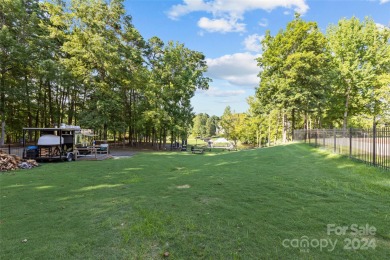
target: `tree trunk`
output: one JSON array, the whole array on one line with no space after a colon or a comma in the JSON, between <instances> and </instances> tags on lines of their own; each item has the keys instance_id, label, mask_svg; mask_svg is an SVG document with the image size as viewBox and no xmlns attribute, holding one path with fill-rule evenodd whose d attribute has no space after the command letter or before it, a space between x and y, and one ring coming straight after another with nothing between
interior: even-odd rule
<instances>
[{"instance_id":1,"label":"tree trunk","mask_svg":"<svg viewBox=\"0 0 390 260\"><path fill-rule=\"evenodd\" d=\"M286 143L287 141L287 115L283 109L282 116L282 123L283 127L282 138L283 143Z\"/></svg>"},{"instance_id":2,"label":"tree trunk","mask_svg":"<svg viewBox=\"0 0 390 260\"><path fill-rule=\"evenodd\" d=\"M161 149L162 145L163 135L163 129L160 129L159 138L159 143L157 148L158 150Z\"/></svg>"},{"instance_id":3,"label":"tree trunk","mask_svg":"<svg viewBox=\"0 0 390 260\"><path fill-rule=\"evenodd\" d=\"M348 87L346 95L345 105L343 119L343 132L346 132L348 121L349 102L350 96L350 87Z\"/></svg>"},{"instance_id":4,"label":"tree trunk","mask_svg":"<svg viewBox=\"0 0 390 260\"><path fill-rule=\"evenodd\" d=\"M269 114L269 118L267 119L269 119L268 128L268 141L267 139L268 143L268 147L270 147L271 132L271 114Z\"/></svg>"},{"instance_id":5,"label":"tree trunk","mask_svg":"<svg viewBox=\"0 0 390 260\"><path fill-rule=\"evenodd\" d=\"M106 123L104 123L103 128L103 138L104 140L108 140L107 137L108 127Z\"/></svg>"},{"instance_id":6,"label":"tree trunk","mask_svg":"<svg viewBox=\"0 0 390 260\"><path fill-rule=\"evenodd\" d=\"M113 131L114 143L114 147L116 147L116 131Z\"/></svg>"},{"instance_id":7,"label":"tree trunk","mask_svg":"<svg viewBox=\"0 0 390 260\"><path fill-rule=\"evenodd\" d=\"M280 118L280 110L277 116L276 132L274 136L274 145L276 145L278 136L279 134Z\"/></svg>"},{"instance_id":8,"label":"tree trunk","mask_svg":"<svg viewBox=\"0 0 390 260\"><path fill-rule=\"evenodd\" d=\"M163 133L163 144L161 148L160 146L160 149L164 148L166 146L167 136L166 128L164 126Z\"/></svg>"},{"instance_id":9,"label":"tree trunk","mask_svg":"<svg viewBox=\"0 0 390 260\"><path fill-rule=\"evenodd\" d=\"M126 129L124 129L123 136L123 149L125 147L126 143Z\"/></svg>"},{"instance_id":10,"label":"tree trunk","mask_svg":"<svg viewBox=\"0 0 390 260\"><path fill-rule=\"evenodd\" d=\"M49 110L49 119L50 119L48 123L49 123L48 127L52 127L54 122L54 111L53 107L52 94L50 81L47 81L47 89Z\"/></svg>"},{"instance_id":11,"label":"tree trunk","mask_svg":"<svg viewBox=\"0 0 390 260\"><path fill-rule=\"evenodd\" d=\"M43 125L44 127L48 127L47 120L46 112L47 110L47 104L46 99L47 101L46 95L47 95L46 91L44 91L43 100L43 107L41 117L43 121Z\"/></svg>"},{"instance_id":12,"label":"tree trunk","mask_svg":"<svg viewBox=\"0 0 390 260\"><path fill-rule=\"evenodd\" d=\"M307 140L309 136L308 137L309 132L307 131L309 131L308 122L308 115L306 111L305 114L304 122L305 136L305 143L306 141Z\"/></svg>"},{"instance_id":13,"label":"tree trunk","mask_svg":"<svg viewBox=\"0 0 390 260\"><path fill-rule=\"evenodd\" d=\"M71 102L69 106L68 113L68 124L71 125L72 125L72 124L74 113L75 102L73 98L71 96Z\"/></svg>"},{"instance_id":14,"label":"tree trunk","mask_svg":"<svg viewBox=\"0 0 390 260\"><path fill-rule=\"evenodd\" d=\"M2 120L1 121L1 131L0 146L3 146L5 142L5 129L6 123L4 119L5 119L5 115L3 111L1 113Z\"/></svg>"},{"instance_id":15,"label":"tree trunk","mask_svg":"<svg viewBox=\"0 0 390 260\"><path fill-rule=\"evenodd\" d=\"M171 131L171 149L169 150L173 150L174 144L174 140L175 142L174 138L174 134L172 130Z\"/></svg>"},{"instance_id":16,"label":"tree trunk","mask_svg":"<svg viewBox=\"0 0 390 260\"><path fill-rule=\"evenodd\" d=\"M32 113L30 95L28 85L28 78L26 74L25 73L24 79L26 95L26 104L27 112L28 120L27 118L28 123L28 127L32 127L32 120L33 118Z\"/></svg>"},{"instance_id":17,"label":"tree trunk","mask_svg":"<svg viewBox=\"0 0 390 260\"><path fill-rule=\"evenodd\" d=\"M293 108L292 111L292 129L291 127L292 140L294 140L294 136L295 124L295 108Z\"/></svg>"},{"instance_id":18,"label":"tree trunk","mask_svg":"<svg viewBox=\"0 0 390 260\"><path fill-rule=\"evenodd\" d=\"M4 75L3 73L1 79L0 92L1 96L0 97L1 104L0 105L0 110L1 110L0 114L1 120L1 131L0 144L1 146L4 145L5 139L5 128L6 124L5 119L5 82Z\"/></svg>"},{"instance_id":19,"label":"tree trunk","mask_svg":"<svg viewBox=\"0 0 390 260\"><path fill-rule=\"evenodd\" d=\"M129 140L132 140L134 136L134 134L133 127L134 129L133 120L133 101L132 103L133 90L130 90L130 94L127 100L128 100L128 108L129 126ZM132 147L132 144L131 145Z\"/></svg>"}]
</instances>

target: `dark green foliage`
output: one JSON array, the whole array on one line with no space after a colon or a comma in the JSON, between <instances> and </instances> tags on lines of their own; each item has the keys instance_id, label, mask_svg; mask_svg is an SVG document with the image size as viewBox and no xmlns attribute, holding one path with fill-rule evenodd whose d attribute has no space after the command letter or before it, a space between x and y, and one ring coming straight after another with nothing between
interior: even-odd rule
<instances>
[{"instance_id":1,"label":"dark green foliage","mask_svg":"<svg viewBox=\"0 0 390 260\"><path fill-rule=\"evenodd\" d=\"M286 141L291 139L294 129L304 129L346 127L371 127L373 123L384 125L389 123L390 103L390 43L390 29L386 27L380 27L372 20L368 18L361 22L357 18L341 19L337 25L330 25L325 36L319 29L316 22L305 22L297 13L295 19L286 25L286 29L280 31L274 36L267 32L262 42L263 52L258 61L260 71L259 76L261 81L256 93L255 100L249 99L250 108L249 115L251 121L257 122L258 128L257 132L267 132L268 138L276 132L275 139ZM252 140L255 133L252 129L252 136Z\"/></svg>"},{"instance_id":2,"label":"dark green foliage","mask_svg":"<svg viewBox=\"0 0 390 260\"><path fill-rule=\"evenodd\" d=\"M107 139L109 134L115 138L119 136L128 138L134 141L152 140L153 144L165 142L170 134L171 139L186 138L193 116L190 100L197 88L207 89L209 80L202 75L207 69L204 54L187 49L183 44L170 42L166 45L155 37L147 43L132 24L131 16L126 15L122 0L108 1L101 0L85 1L17 1L5 0L0 3L0 101L0 117L3 129L8 130L0 136L4 139L6 134L9 142L17 140L23 127L52 127L61 123L71 124L94 129L101 139Z\"/></svg>"}]
</instances>

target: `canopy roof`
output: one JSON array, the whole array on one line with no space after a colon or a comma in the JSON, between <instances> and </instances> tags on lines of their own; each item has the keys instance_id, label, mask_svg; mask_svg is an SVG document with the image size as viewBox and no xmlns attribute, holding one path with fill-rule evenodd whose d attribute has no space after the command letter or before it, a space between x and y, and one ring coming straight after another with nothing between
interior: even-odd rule
<instances>
[{"instance_id":1,"label":"canopy roof","mask_svg":"<svg viewBox=\"0 0 390 260\"><path fill-rule=\"evenodd\" d=\"M223 138L219 138L213 141L215 143L230 143L227 139Z\"/></svg>"}]
</instances>

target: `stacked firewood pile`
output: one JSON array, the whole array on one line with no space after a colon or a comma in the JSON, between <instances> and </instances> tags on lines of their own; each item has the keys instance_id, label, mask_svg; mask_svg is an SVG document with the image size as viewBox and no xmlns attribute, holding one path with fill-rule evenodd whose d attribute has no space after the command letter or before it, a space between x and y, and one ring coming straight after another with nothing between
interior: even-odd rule
<instances>
[{"instance_id":1,"label":"stacked firewood pile","mask_svg":"<svg viewBox=\"0 0 390 260\"><path fill-rule=\"evenodd\" d=\"M8 171L18 169L29 169L38 166L38 163L34 160L30 160L32 159L27 160L23 159L18 156L14 155L10 155L5 153L0 150L0 171Z\"/></svg>"}]
</instances>

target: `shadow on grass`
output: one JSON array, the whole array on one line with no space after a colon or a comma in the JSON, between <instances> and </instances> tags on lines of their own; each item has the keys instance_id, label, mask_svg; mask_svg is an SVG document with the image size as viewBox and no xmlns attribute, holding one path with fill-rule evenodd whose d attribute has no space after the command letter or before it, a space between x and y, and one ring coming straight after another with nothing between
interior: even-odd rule
<instances>
[{"instance_id":1,"label":"shadow on grass","mask_svg":"<svg viewBox=\"0 0 390 260\"><path fill-rule=\"evenodd\" d=\"M384 257L390 248L390 234L388 225L390 208L389 176L374 168L301 144L290 145L235 152L207 153L201 156L183 152L139 153L129 159L55 164L46 164L35 169L0 175L0 241L2 246L1 259L20 258L102 258L159 259L166 250L176 259L203 258L229 259L278 258L376 258ZM362 225L367 223L376 227L377 231L375 237L379 247L374 251L347 252L340 243L332 254L315 248L304 254L297 248L284 248L281 241L306 236L313 238L327 238L326 224L350 225L355 223ZM333 236L329 238L343 240L349 236ZM20 243L25 237L29 243Z\"/></svg>"}]
</instances>

